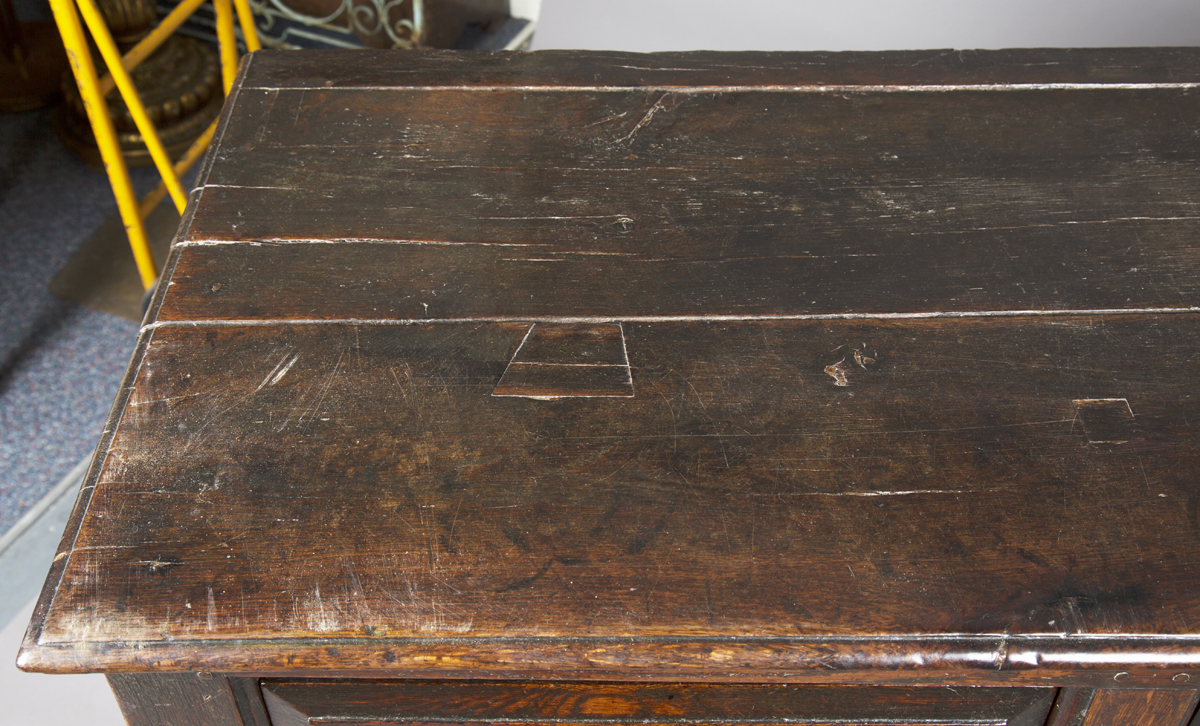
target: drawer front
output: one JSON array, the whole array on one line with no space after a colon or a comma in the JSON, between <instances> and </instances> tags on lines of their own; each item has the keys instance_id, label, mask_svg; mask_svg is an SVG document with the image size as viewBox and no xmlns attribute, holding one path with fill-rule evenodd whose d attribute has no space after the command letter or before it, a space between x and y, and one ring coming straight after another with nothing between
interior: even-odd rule
<instances>
[{"instance_id":1,"label":"drawer front","mask_svg":"<svg viewBox=\"0 0 1200 726\"><path fill-rule=\"evenodd\" d=\"M977 724L992 726L1043 726L1057 690L1050 688L880 687L792 685L664 684L435 681L265 680L261 686L273 726L339 723L493 725L633 726L685 724L849 724L941 726Z\"/></svg>"}]
</instances>

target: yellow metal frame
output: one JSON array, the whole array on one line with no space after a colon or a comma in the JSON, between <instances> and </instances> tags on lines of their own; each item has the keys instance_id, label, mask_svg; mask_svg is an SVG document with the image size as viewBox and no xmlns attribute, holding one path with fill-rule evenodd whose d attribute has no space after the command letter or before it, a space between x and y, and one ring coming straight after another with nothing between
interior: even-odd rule
<instances>
[{"instance_id":1,"label":"yellow metal frame","mask_svg":"<svg viewBox=\"0 0 1200 726\"><path fill-rule=\"evenodd\" d=\"M108 176L144 288L149 290L156 282L157 268L146 239L143 221L168 193L179 212L183 212L188 200L179 179L202 155L213 137L217 122L213 122L178 160L172 164L128 73L152 53L199 7L203 0L184 0L149 34L125 55L121 55L93 0L49 0ZM158 187L138 203L104 98L114 87L118 89L162 178ZM253 52L261 47L247 0L218 0L214 0L224 90L227 96L231 89L238 61L233 24L234 6L248 51ZM98 77L83 29L85 23L108 70L103 78Z\"/></svg>"}]
</instances>

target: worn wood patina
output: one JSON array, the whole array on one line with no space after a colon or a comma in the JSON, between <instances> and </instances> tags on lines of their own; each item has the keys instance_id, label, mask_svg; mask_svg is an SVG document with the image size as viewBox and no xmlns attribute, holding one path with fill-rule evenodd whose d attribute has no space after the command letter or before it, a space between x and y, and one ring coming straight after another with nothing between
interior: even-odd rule
<instances>
[{"instance_id":1,"label":"worn wood patina","mask_svg":"<svg viewBox=\"0 0 1200 726\"><path fill-rule=\"evenodd\" d=\"M20 666L43 672L109 672L131 723L819 723L1185 726L1195 709L1200 678L1200 352L1200 49L862 53L255 53L243 67L93 466L27 636Z\"/></svg>"}]
</instances>

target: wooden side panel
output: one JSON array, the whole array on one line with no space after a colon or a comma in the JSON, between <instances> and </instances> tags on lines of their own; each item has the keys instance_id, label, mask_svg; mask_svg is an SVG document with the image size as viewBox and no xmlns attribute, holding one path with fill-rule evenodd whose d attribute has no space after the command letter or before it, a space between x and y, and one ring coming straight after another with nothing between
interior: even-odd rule
<instances>
[{"instance_id":1,"label":"wooden side panel","mask_svg":"<svg viewBox=\"0 0 1200 726\"><path fill-rule=\"evenodd\" d=\"M266 710L259 679L255 677L228 676L227 679L243 722L243 726L272 726L270 718Z\"/></svg>"},{"instance_id":2,"label":"wooden side panel","mask_svg":"<svg viewBox=\"0 0 1200 726\"><path fill-rule=\"evenodd\" d=\"M189 673L137 674L109 674L108 679L127 722L131 726L244 726L257 726L254 721L243 721L227 678L218 675Z\"/></svg>"},{"instance_id":3,"label":"wooden side panel","mask_svg":"<svg viewBox=\"0 0 1200 726\"><path fill-rule=\"evenodd\" d=\"M275 726L323 723L421 723L534 725L551 723L577 726L652 724L659 726L702 723L737 724L841 724L868 723L889 726L907 724L987 724L991 726L1041 726L1056 692L1046 688L934 688L748 685L438 682L336 681L265 681L263 690Z\"/></svg>"},{"instance_id":4,"label":"wooden side panel","mask_svg":"<svg viewBox=\"0 0 1200 726\"><path fill-rule=\"evenodd\" d=\"M1060 689L1045 726L1083 726L1090 705L1096 694L1096 688L1067 687Z\"/></svg>"},{"instance_id":5,"label":"wooden side panel","mask_svg":"<svg viewBox=\"0 0 1200 726\"><path fill-rule=\"evenodd\" d=\"M1185 726L1196 707L1198 695L1195 691L1140 690L1113 690L1103 689L1098 691L1088 710L1083 726Z\"/></svg>"}]
</instances>

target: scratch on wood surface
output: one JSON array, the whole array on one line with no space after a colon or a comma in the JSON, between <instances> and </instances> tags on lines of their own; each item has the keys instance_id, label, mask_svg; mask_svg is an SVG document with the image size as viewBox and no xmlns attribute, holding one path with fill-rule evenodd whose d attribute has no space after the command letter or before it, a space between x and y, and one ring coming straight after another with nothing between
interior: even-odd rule
<instances>
[{"instance_id":1,"label":"scratch on wood surface","mask_svg":"<svg viewBox=\"0 0 1200 726\"><path fill-rule=\"evenodd\" d=\"M569 255L603 256L635 256L639 253L629 252L603 251L566 250L558 252L558 254Z\"/></svg>"},{"instance_id":2,"label":"scratch on wood surface","mask_svg":"<svg viewBox=\"0 0 1200 726\"><path fill-rule=\"evenodd\" d=\"M280 93L276 90L272 90L265 93L265 100L261 112L262 123L260 123L249 148L252 149L262 143L266 137L270 126L270 121L271 113Z\"/></svg>"},{"instance_id":3,"label":"scratch on wood surface","mask_svg":"<svg viewBox=\"0 0 1200 726\"><path fill-rule=\"evenodd\" d=\"M333 369L327 374L315 399L297 419L297 426L302 425L307 417L310 423L319 415L320 410L331 387L341 373L344 359L349 349L344 349L339 352L338 358Z\"/></svg>"},{"instance_id":4,"label":"scratch on wood surface","mask_svg":"<svg viewBox=\"0 0 1200 726\"><path fill-rule=\"evenodd\" d=\"M762 496L794 497L880 497L922 495L973 494L1003 491L999 489L951 489L947 490L937 489L917 489L915 490L885 490L854 492L804 492L776 493Z\"/></svg>"},{"instance_id":5,"label":"scratch on wood surface","mask_svg":"<svg viewBox=\"0 0 1200 726\"><path fill-rule=\"evenodd\" d=\"M644 67L629 65L617 65L616 67L625 69L646 71L663 72L703 72L708 69L702 68L695 68L681 67L677 68L667 67Z\"/></svg>"},{"instance_id":6,"label":"scratch on wood surface","mask_svg":"<svg viewBox=\"0 0 1200 726\"><path fill-rule=\"evenodd\" d=\"M616 143L624 143L633 139L636 134L650 122L658 111L667 109L663 102L670 97L670 93L664 93L653 105L631 130L624 136L616 140Z\"/></svg>"},{"instance_id":7,"label":"scratch on wood surface","mask_svg":"<svg viewBox=\"0 0 1200 726\"><path fill-rule=\"evenodd\" d=\"M513 221L550 220L604 219L612 219L617 222L629 218L625 215L619 214L606 214L604 215L535 215L513 216L493 216L479 217L479 219L486 220Z\"/></svg>"},{"instance_id":8,"label":"scratch on wood surface","mask_svg":"<svg viewBox=\"0 0 1200 726\"><path fill-rule=\"evenodd\" d=\"M206 627L207 631L212 632L215 630L216 608L213 588L210 586L206 588L207 594Z\"/></svg>"},{"instance_id":9,"label":"scratch on wood surface","mask_svg":"<svg viewBox=\"0 0 1200 726\"><path fill-rule=\"evenodd\" d=\"M205 184L204 189L213 188L242 189L275 190L294 191L300 191L300 188L292 187L261 185L243 185L221 184Z\"/></svg>"},{"instance_id":10,"label":"scratch on wood surface","mask_svg":"<svg viewBox=\"0 0 1200 726\"><path fill-rule=\"evenodd\" d=\"M296 128L301 111L303 107L304 97L306 94L306 89L300 92L300 95L297 101L296 108L292 124L292 129Z\"/></svg>"},{"instance_id":11,"label":"scratch on wood surface","mask_svg":"<svg viewBox=\"0 0 1200 726\"><path fill-rule=\"evenodd\" d=\"M387 614L387 620L397 628L414 633L429 634L462 634L472 631L474 622L473 615L462 613L444 602L438 593L439 585L457 591L439 578L434 578L437 583L428 589L421 588L406 577L383 593L393 605Z\"/></svg>"},{"instance_id":12,"label":"scratch on wood surface","mask_svg":"<svg viewBox=\"0 0 1200 726\"><path fill-rule=\"evenodd\" d=\"M960 234L969 232L990 231L1008 231L1024 229L1051 228L1063 226L1109 224L1140 221L1166 222L1173 221L1192 221L1200 219L1200 216L1128 216L1094 220L1067 220L1055 222L1051 222L1004 226L975 227L964 230L933 231L932 234Z\"/></svg>"},{"instance_id":13,"label":"scratch on wood surface","mask_svg":"<svg viewBox=\"0 0 1200 726\"><path fill-rule=\"evenodd\" d=\"M878 312L856 313L738 314L619 315L573 316L533 315L518 316L510 315L425 318L247 318L188 320L160 320L143 326L143 331L180 327L272 327L283 323L290 326L309 325L368 325L391 326L424 325L455 325L467 323L545 323L566 324L718 322L750 322L832 320L920 320L1035 317L1048 319L1106 315L1127 316L1154 314L1170 315L1200 313L1199 306L1171 307L1038 309L958 311L938 311L907 313Z\"/></svg>"},{"instance_id":14,"label":"scratch on wood surface","mask_svg":"<svg viewBox=\"0 0 1200 726\"><path fill-rule=\"evenodd\" d=\"M135 401L131 400L129 404L130 407L139 407L161 402L171 403L184 400L203 396L208 394L201 392L151 399L140 399Z\"/></svg>"},{"instance_id":15,"label":"scratch on wood surface","mask_svg":"<svg viewBox=\"0 0 1200 726\"><path fill-rule=\"evenodd\" d=\"M352 238L265 238L257 240L233 239L199 239L181 240L172 246L180 247L225 246L231 245L296 244L368 244L391 245L469 247L540 247L553 246L549 243L512 243L490 242L423 240L380 238L354 237Z\"/></svg>"},{"instance_id":16,"label":"scratch on wood surface","mask_svg":"<svg viewBox=\"0 0 1200 726\"><path fill-rule=\"evenodd\" d=\"M319 632L330 632L338 629L338 622L326 611L320 590L320 586L316 585L311 599L307 602L306 607L308 614L308 623L309 629Z\"/></svg>"},{"instance_id":17,"label":"scratch on wood surface","mask_svg":"<svg viewBox=\"0 0 1200 726\"><path fill-rule=\"evenodd\" d=\"M583 128L591 128L606 123L624 118L628 113L628 111L618 114L606 117L590 124L585 125Z\"/></svg>"},{"instance_id":18,"label":"scratch on wood surface","mask_svg":"<svg viewBox=\"0 0 1200 726\"><path fill-rule=\"evenodd\" d=\"M301 355L297 352L289 357L286 353L277 364L267 375L254 391L256 393L266 387L274 385L280 381L294 365L298 360Z\"/></svg>"}]
</instances>

